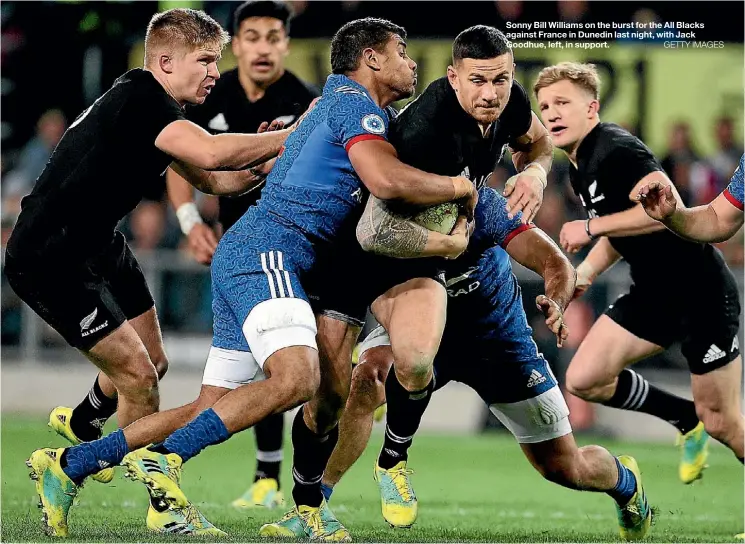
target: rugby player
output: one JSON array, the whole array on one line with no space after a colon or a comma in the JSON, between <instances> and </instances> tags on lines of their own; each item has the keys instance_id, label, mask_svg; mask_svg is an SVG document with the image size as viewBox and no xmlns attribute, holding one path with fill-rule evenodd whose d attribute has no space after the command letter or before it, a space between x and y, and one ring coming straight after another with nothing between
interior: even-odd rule
<instances>
[{"instance_id":1,"label":"rugby player","mask_svg":"<svg viewBox=\"0 0 745 544\"><path fill-rule=\"evenodd\" d=\"M566 251L576 252L597 238L597 242L578 268L577 295L589 288L595 278L623 257L630 264L632 289L613 303L591 328L566 371L567 389L581 398L617 408L649 413L677 427L683 445L678 477L687 484L700 477L706 463L709 435L726 444L742 462L743 454L743 421L740 409L741 360L737 338L740 308L737 285L720 252L710 245L682 240L646 214L637 197L641 188L654 181L671 185L658 160L640 140L617 125L600 121L598 94L600 80L593 65L564 63L541 70L534 87L542 117L556 146L568 154L572 186L587 211L588 219L564 224L559 240ZM627 366L663 351L679 340L690 370L693 402L662 391Z\"/></svg>"}]
</instances>

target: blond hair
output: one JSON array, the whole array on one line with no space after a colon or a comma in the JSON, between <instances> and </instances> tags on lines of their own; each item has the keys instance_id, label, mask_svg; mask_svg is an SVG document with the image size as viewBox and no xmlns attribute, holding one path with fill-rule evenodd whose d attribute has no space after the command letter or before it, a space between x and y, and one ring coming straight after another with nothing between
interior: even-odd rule
<instances>
[{"instance_id":1,"label":"blond hair","mask_svg":"<svg viewBox=\"0 0 745 544\"><path fill-rule=\"evenodd\" d=\"M177 8L155 14L148 25L145 40L145 65L155 62L158 52L163 50L172 51L183 49L191 51L201 47L219 47L220 52L229 40L229 36L219 23L202 11L184 8Z\"/></svg>"},{"instance_id":2,"label":"blond hair","mask_svg":"<svg viewBox=\"0 0 745 544\"><path fill-rule=\"evenodd\" d=\"M533 89L536 96L541 89L560 81L567 80L587 91L596 101L599 97L600 79L595 65L591 64L584 64L573 62L563 62L556 65L546 67L541 70L537 78Z\"/></svg>"}]
</instances>

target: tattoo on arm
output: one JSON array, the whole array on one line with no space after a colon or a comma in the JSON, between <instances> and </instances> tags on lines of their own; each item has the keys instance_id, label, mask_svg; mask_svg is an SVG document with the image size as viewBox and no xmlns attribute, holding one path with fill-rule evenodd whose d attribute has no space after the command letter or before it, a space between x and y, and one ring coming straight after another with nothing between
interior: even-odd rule
<instances>
[{"instance_id":1,"label":"tattoo on arm","mask_svg":"<svg viewBox=\"0 0 745 544\"><path fill-rule=\"evenodd\" d=\"M385 202L370 195L365 209L356 229L358 241L364 250L370 252L385 256L399 258L414 258L421 257L428 240L428 230L404 216L394 214Z\"/></svg>"}]
</instances>

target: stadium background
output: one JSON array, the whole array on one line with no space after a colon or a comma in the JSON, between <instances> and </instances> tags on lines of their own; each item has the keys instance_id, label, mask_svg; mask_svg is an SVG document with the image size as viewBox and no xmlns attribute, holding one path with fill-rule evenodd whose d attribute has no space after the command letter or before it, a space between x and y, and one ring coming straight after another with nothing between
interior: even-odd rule
<instances>
[{"instance_id":1,"label":"stadium background","mask_svg":"<svg viewBox=\"0 0 745 544\"><path fill-rule=\"evenodd\" d=\"M601 120L619 123L643 138L657 155L689 206L708 202L724 188L743 151L743 6L741 2L642 3L638 2L430 2L295 2L287 67L311 83L322 85L329 70L329 38L342 23L365 15L386 16L409 29L409 54L419 63L419 91L446 71L453 37L469 25L483 23L506 29L507 22L559 21L576 22L683 21L704 23L696 39L723 42L721 47L705 49L669 49L660 41L611 41L609 50L516 48L517 79L528 89L541 66L562 60L590 61L599 66L602 77ZM226 26L236 2L66 2L3 2L0 8L2 27L2 236L3 248L17 215L21 196L27 194L67 125L127 69L141 65L142 41L147 22L155 11L180 6L204 9ZM163 180L153 179L150 194L121 225L147 274L157 304L171 365L163 384L162 407L167 408L191 400L198 392L202 366L210 343L211 319L208 270L190 259L173 212L164 197ZM47 411L56 405L76 403L88 391L95 370L19 301L2 277L2 400L4 465L9 442L32 447L29 428L42 425ZM536 276L516 266L536 340L561 380L566 364L597 316L630 282L623 262L599 279L589 293L568 311L571 336L568 347L559 352L531 303L543 286ZM662 442L646 451L651 455L676 457L671 447L675 432L651 417L591 406L569 396L574 429L589 436ZM472 392L456 383L435 396L425 417L423 433L445 433L442 443L434 436L421 440L436 450L453 435L475 434L499 426ZM564 222L585 217L568 181L566 160L557 152L543 206L535 222L556 240ZM676 346L670 352L637 365L649 380L690 398L688 373ZM742 299L744 253L742 231L720 247L739 281ZM216 202L210 197L199 197L200 210L206 221L216 222ZM717 459L729 468L722 481L743 480L724 451ZM508 159L494 181L497 188L512 172ZM222 71L235 66L229 46L220 65ZM3 501L15 489L4 480ZM492 442L475 442L475 449L491 447ZM576 266L585 252L572 258Z\"/></svg>"}]
</instances>

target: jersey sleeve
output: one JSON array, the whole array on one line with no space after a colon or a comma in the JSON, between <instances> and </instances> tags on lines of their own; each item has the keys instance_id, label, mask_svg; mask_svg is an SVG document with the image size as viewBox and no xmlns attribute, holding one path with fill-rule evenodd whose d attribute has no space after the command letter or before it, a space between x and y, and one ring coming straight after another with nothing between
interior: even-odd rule
<instances>
[{"instance_id":1,"label":"jersey sleeve","mask_svg":"<svg viewBox=\"0 0 745 544\"><path fill-rule=\"evenodd\" d=\"M603 159L598 169L598 177L606 180L605 185L623 201L628 200L628 196L639 181L649 174L656 171L663 171L662 166L649 149L639 141L633 144L627 145L623 143L616 145L612 151Z\"/></svg>"},{"instance_id":2,"label":"jersey sleeve","mask_svg":"<svg viewBox=\"0 0 745 544\"><path fill-rule=\"evenodd\" d=\"M531 126L532 122L532 111L530 101L527 92L517 81L513 81L510 98L506 107L503 113L500 117L500 121L504 126L508 127L509 139L511 145L518 138L527 133Z\"/></svg>"},{"instance_id":3,"label":"jersey sleeve","mask_svg":"<svg viewBox=\"0 0 745 544\"><path fill-rule=\"evenodd\" d=\"M533 224L525 224L521 223L522 215L521 211L509 220L506 205L506 199L496 191L488 186L480 190L475 220L476 224L476 232L481 231L486 237L490 245L497 245L506 248L510 241L518 234L534 227Z\"/></svg>"},{"instance_id":4,"label":"jersey sleeve","mask_svg":"<svg viewBox=\"0 0 745 544\"><path fill-rule=\"evenodd\" d=\"M738 167L735 171L727 187L723 193L725 197L729 202L740 210L744 210L744 187L745 165L745 155L743 155L740 160Z\"/></svg>"},{"instance_id":5,"label":"jersey sleeve","mask_svg":"<svg viewBox=\"0 0 745 544\"><path fill-rule=\"evenodd\" d=\"M371 99L361 92L356 90L346 91L337 91L340 95L329 114L328 121L329 127L338 138L347 152L357 142L374 139L387 140L389 123L387 114L376 105Z\"/></svg>"}]
</instances>

